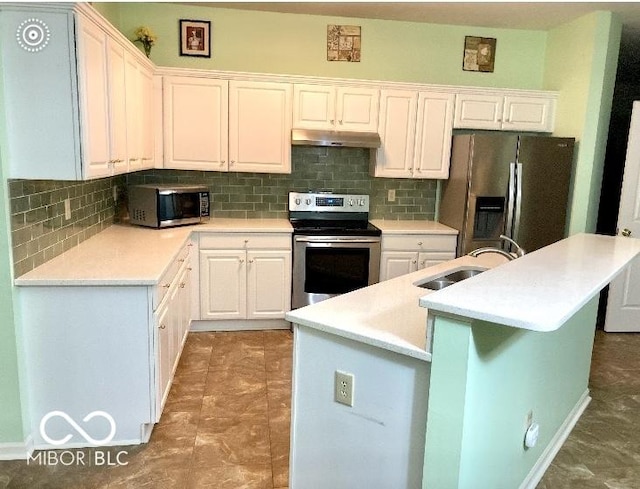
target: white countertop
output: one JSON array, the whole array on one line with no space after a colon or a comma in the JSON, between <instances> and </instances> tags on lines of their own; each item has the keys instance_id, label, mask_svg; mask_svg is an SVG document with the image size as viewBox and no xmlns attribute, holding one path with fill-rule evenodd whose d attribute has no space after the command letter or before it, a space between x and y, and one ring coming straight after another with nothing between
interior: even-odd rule
<instances>
[{"instance_id":1,"label":"white countertop","mask_svg":"<svg viewBox=\"0 0 640 489\"><path fill-rule=\"evenodd\" d=\"M467 256L389 280L312 305L291 311L284 317L292 322L430 362L431 355L426 349L427 311L419 306L419 299L430 291L413 284L455 269L468 266L485 269L507 262L506 258L491 253L475 258Z\"/></svg>"},{"instance_id":2,"label":"white countertop","mask_svg":"<svg viewBox=\"0 0 640 489\"><path fill-rule=\"evenodd\" d=\"M384 234L436 234L457 235L458 231L443 224L434 221L424 220L396 220L374 219L369 221L381 230Z\"/></svg>"},{"instance_id":3,"label":"white countertop","mask_svg":"<svg viewBox=\"0 0 640 489\"><path fill-rule=\"evenodd\" d=\"M14 280L16 286L51 286L152 285L158 282L167 268L190 236L192 232L280 232L291 233L292 229L288 219L228 219L212 218L208 223L163 229L156 229L130 225L114 225L58 256Z\"/></svg>"},{"instance_id":4,"label":"white countertop","mask_svg":"<svg viewBox=\"0 0 640 489\"><path fill-rule=\"evenodd\" d=\"M479 275L423 297L419 305L433 310L534 331L546 332L558 329L574 314L611 281L640 251L640 240L636 239L587 234L578 234Z\"/></svg>"},{"instance_id":5,"label":"white countertop","mask_svg":"<svg viewBox=\"0 0 640 489\"><path fill-rule=\"evenodd\" d=\"M268 232L287 233L292 233L293 229L288 219L249 219L217 218L213 217L207 222L193 227L194 231L201 232L215 232L260 233Z\"/></svg>"}]
</instances>

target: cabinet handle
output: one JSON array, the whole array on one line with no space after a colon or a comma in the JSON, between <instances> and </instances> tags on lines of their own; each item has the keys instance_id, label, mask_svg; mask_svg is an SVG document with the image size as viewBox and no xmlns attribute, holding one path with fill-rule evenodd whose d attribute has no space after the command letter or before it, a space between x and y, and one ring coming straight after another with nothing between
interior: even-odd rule
<instances>
[{"instance_id":1,"label":"cabinet handle","mask_svg":"<svg viewBox=\"0 0 640 489\"><path fill-rule=\"evenodd\" d=\"M251 259L247 262L250 264L254 263L254 261L255 260Z\"/></svg>"},{"instance_id":2,"label":"cabinet handle","mask_svg":"<svg viewBox=\"0 0 640 489\"><path fill-rule=\"evenodd\" d=\"M145 161L149 161L153 159L150 157L143 157L142 160Z\"/></svg>"},{"instance_id":3,"label":"cabinet handle","mask_svg":"<svg viewBox=\"0 0 640 489\"><path fill-rule=\"evenodd\" d=\"M183 263L185 262L185 259L183 258L179 259L178 258L178 262Z\"/></svg>"},{"instance_id":4,"label":"cabinet handle","mask_svg":"<svg viewBox=\"0 0 640 489\"><path fill-rule=\"evenodd\" d=\"M234 159L233 161L232 159L230 162L230 165L234 165L235 163Z\"/></svg>"},{"instance_id":5,"label":"cabinet handle","mask_svg":"<svg viewBox=\"0 0 640 489\"><path fill-rule=\"evenodd\" d=\"M193 247L193 243L189 243L188 242L187 247Z\"/></svg>"},{"instance_id":6,"label":"cabinet handle","mask_svg":"<svg viewBox=\"0 0 640 489\"><path fill-rule=\"evenodd\" d=\"M240 259L239 262L241 264L245 263L244 262L244 259Z\"/></svg>"},{"instance_id":7,"label":"cabinet handle","mask_svg":"<svg viewBox=\"0 0 640 489\"><path fill-rule=\"evenodd\" d=\"M247 245L249 241L248 239L245 239L244 242L245 245Z\"/></svg>"},{"instance_id":8,"label":"cabinet handle","mask_svg":"<svg viewBox=\"0 0 640 489\"><path fill-rule=\"evenodd\" d=\"M165 284L161 287L166 288L170 288L170 284Z\"/></svg>"},{"instance_id":9,"label":"cabinet handle","mask_svg":"<svg viewBox=\"0 0 640 489\"><path fill-rule=\"evenodd\" d=\"M419 245L417 246L422 246L423 244L422 240L421 242L420 240L417 244Z\"/></svg>"},{"instance_id":10,"label":"cabinet handle","mask_svg":"<svg viewBox=\"0 0 640 489\"><path fill-rule=\"evenodd\" d=\"M192 267L187 267L188 272L189 271L192 271L193 270Z\"/></svg>"},{"instance_id":11,"label":"cabinet handle","mask_svg":"<svg viewBox=\"0 0 640 489\"><path fill-rule=\"evenodd\" d=\"M161 324L159 327L159 329L166 329L166 325L165 324Z\"/></svg>"},{"instance_id":12,"label":"cabinet handle","mask_svg":"<svg viewBox=\"0 0 640 489\"><path fill-rule=\"evenodd\" d=\"M141 158L135 157L131 157L130 156L129 161L136 161L140 159Z\"/></svg>"},{"instance_id":13,"label":"cabinet handle","mask_svg":"<svg viewBox=\"0 0 640 489\"><path fill-rule=\"evenodd\" d=\"M332 119L329 121L331 125L335 125L335 121L336 120Z\"/></svg>"},{"instance_id":14,"label":"cabinet handle","mask_svg":"<svg viewBox=\"0 0 640 489\"><path fill-rule=\"evenodd\" d=\"M186 284L187 283L183 282L181 283L180 284L180 288L184 288L186 285Z\"/></svg>"},{"instance_id":15,"label":"cabinet handle","mask_svg":"<svg viewBox=\"0 0 640 489\"><path fill-rule=\"evenodd\" d=\"M338 121L341 126L343 123L343 122L344 121L340 120Z\"/></svg>"}]
</instances>

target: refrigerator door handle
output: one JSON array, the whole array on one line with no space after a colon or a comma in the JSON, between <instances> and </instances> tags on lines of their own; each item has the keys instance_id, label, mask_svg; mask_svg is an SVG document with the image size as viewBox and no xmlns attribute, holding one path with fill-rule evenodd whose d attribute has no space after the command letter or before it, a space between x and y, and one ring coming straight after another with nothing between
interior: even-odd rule
<instances>
[{"instance_id":1,"label":"refrigerator door handle","mask_svg":"<svg viewBox=\"0 0 640 489\"><path fill-rule=\"evenodd\" d=\"M516 163L510 163L509 170L509 176L507 200L507 207L506 220L504 234L509 237L512 237L513 232L514 220L514 210L516 195Z\"/></svg>"},{"instance_id":2,"label":"refrigerator door handle","mask_svg":"<svg viewBox=\"0 0 640 489\"><path fill-rule=\"evenodd\" d=\"M517 241L519 237L518 234L520 224L522 201L522 187L523 167L523 163L516 163L516 183L514 225L512 234L511 238Z\"/></svg>"}]
</instances>

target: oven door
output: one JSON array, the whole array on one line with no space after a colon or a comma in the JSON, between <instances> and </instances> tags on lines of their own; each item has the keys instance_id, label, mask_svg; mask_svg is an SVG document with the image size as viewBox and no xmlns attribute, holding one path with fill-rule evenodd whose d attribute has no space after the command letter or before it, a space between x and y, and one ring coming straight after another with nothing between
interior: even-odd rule
<instances>
[{"instance_id":1,"label":"oven door","mask_svg":"<svg viewBox=\"0 0 640 489\"><path fill-rule=\"evenodd\" d=\"M294 235L292 299L292 308L297 308L316 303L337 295L352 291L378 282L380 266L380 237L337 237Z\"/></svg>"}]
</instances>

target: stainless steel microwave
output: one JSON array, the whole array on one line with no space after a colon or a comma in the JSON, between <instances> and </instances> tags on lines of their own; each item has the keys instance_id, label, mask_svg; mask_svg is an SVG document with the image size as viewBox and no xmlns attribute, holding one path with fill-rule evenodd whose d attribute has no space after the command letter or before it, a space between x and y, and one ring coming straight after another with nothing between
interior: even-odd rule
<instances>
[{"instance_id":1,"label":"stainless steel microwave","mask_svg":"<svg viewBox=\"0 0 640 489\"><path fill-rule=\"evenodd\" d=\"M130 220L132 224L159 228L199 223L210 217L210 195L207 187L203 186L183 185L142 185L128 186L128 207Z\"/></svg>"}]
</instances>

